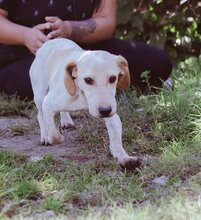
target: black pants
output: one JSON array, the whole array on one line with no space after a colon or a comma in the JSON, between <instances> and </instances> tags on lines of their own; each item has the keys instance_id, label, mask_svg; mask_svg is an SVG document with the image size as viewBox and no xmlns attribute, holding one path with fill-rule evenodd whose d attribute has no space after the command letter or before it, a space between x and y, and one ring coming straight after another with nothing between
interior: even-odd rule
<instances>
[{"instance_id":1,"label":"black pants","mask_svg":"<svg viewBox=\"0 0 201 220\"><path fill-rule=\"evenodd\" d=\"M88 49L95 50L93 49L105 50L111 53L124 56L127 60L129 65L130 75L131 73L132 84L143 93L151 87L161 87L163 81L167 79L170 75L172 70L172 65L170 60L166 53L162 50L152 46L147 45L143 43L134 42L132 43L114 38L97 44L96 45L86 46L81 45L84 49ZM29 70L32 63L34 59L33 55L29 54L19 47L20 48L17 52L13 52L8 54L9 59L6 58L5 53L0 51L0 91L10 95L16 94L22 98L27 98L32 99L33 95L29 75ZM149 73L146 79L141 77L141 74L146 71L150 72Z\"/></svg>"}]
</instances>

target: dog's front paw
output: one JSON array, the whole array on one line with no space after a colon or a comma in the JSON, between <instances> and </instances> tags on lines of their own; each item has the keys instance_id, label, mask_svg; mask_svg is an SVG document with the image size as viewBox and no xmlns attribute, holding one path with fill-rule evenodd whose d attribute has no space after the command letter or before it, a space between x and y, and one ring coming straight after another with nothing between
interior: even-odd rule
<instances>
[{"instance_id":1,"label":"dog's front paw","mask_svg":"<svg viewBox=\"0 0 201 220\"><path fill-rule=\"evenodd\" d=\"M134 170L141 167L142 163L142 159L138 157L126 157L122 158L117 158L117 161L122 169L133 170Z\"/></svg>"},{"instance_id":2,"label":"dog's front paw","mask_svg":"<svg viewBox=\"0 0 201 220\"><path fill-rule=\"evenodd\" d=\"M61 144L64 140L64 136L59 132L56 132L54 135L50 136L48 136L48 140L46 144L47 145Z\"/></svg>"},{"instance_id":3,"label":"dog's front paw","mask_svg":"<svg viewBox=\"0 0 201 220\"><path fill-rule=\"evenodd\" d=\"M49 144L47 136L41 136L41 137L40 141L42 145L50 145L50 142Z\"/></svg>"}]
</instances>

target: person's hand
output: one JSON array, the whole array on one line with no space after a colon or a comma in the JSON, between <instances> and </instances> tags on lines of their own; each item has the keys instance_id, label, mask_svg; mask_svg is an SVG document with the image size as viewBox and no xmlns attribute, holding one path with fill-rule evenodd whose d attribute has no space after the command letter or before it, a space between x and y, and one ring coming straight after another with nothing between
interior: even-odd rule
<instances>
[{"instance_id":1,"label":"person's hand","mask_svg":"<svg viewBox=\"0 0 201 220\"><path fill-rule=\"evenodd\" d=\"M48 16L50 17L46 17L45 19L50 26L51 31L52 30L47 36L48 39L61 38L69 38L71 33L69 25L67 21L62 21L60 18L52 16Z\"/></svg>"},{"instance_id":2,"label":"person's hand","mask_svg":"<svg viewBox=\"0 0 201 220\"><path fill-rule=\"evenodd\" d=\"M48 39L46 35L44 33L45 30L50 28L49 24L47 23L43 23L45 24L40 24L35 26L32 28L27 29L27 30L24 35L24 43L27 48L34 54L36 54L36 52Z\"/></svg>"}]
</instances>

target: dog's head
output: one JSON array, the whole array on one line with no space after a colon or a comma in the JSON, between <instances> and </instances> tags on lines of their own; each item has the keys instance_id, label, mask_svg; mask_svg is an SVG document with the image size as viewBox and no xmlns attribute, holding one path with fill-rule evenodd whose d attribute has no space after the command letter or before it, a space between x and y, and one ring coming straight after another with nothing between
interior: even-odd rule
<instances>
[{"instance_id":1,"label":"dog's head","mask_svg":"<svg viewBox=\"0 0 201 220\"><path fill-rule=\"evenodd\" d=\"M85 51L82 55L77 61L70 63L66 66L65 77L65 86L69 94L75 96L77 87L84 93L87 100L90 114L95 117L109 117L113 115L116 111L116 99L115 101L116 88L125 89L129 87L130 83L130 77L127 60L121 56L116 56L104 51Z\"/></svg>"}]
</instances>

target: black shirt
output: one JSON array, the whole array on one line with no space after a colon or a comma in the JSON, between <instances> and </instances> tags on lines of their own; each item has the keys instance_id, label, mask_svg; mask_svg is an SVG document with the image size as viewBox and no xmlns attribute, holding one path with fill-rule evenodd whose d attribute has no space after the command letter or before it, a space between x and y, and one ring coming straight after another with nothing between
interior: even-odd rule
<instances>
[{"instance_id":1,"label":"black shirt","mask_svg":"<svg viewBox=\"0 0 201 220\"><path fill-rule=\"evenodd\" d=\"M94 9L93 10L94 0L0 0L0 8L4 10L8 11L8 19L15 23L30 27L32 27L38 24L45 22L45 16L57 16L63 20L83 20L87 19L91 17Z\"/></svg>"},{"instance_id":2,"label":"black shirt","mask_svg":"<svg viewBox=\"0 0 201 220\"><path fill-rule=\"evenodd\" d=\"M97 4L97 0L0 0L0 8L8 12L8 19L13 22L28 27L32 27L38 24L45 23L45 16L57 16L63 20L78 20L78 21L87 19L91 18L96 4ZM6 63L10 63L14 61L25 57L31 53L25 46L9 45L0 44L0 68L6 65Z\"/></svg>"}]
</instances>

